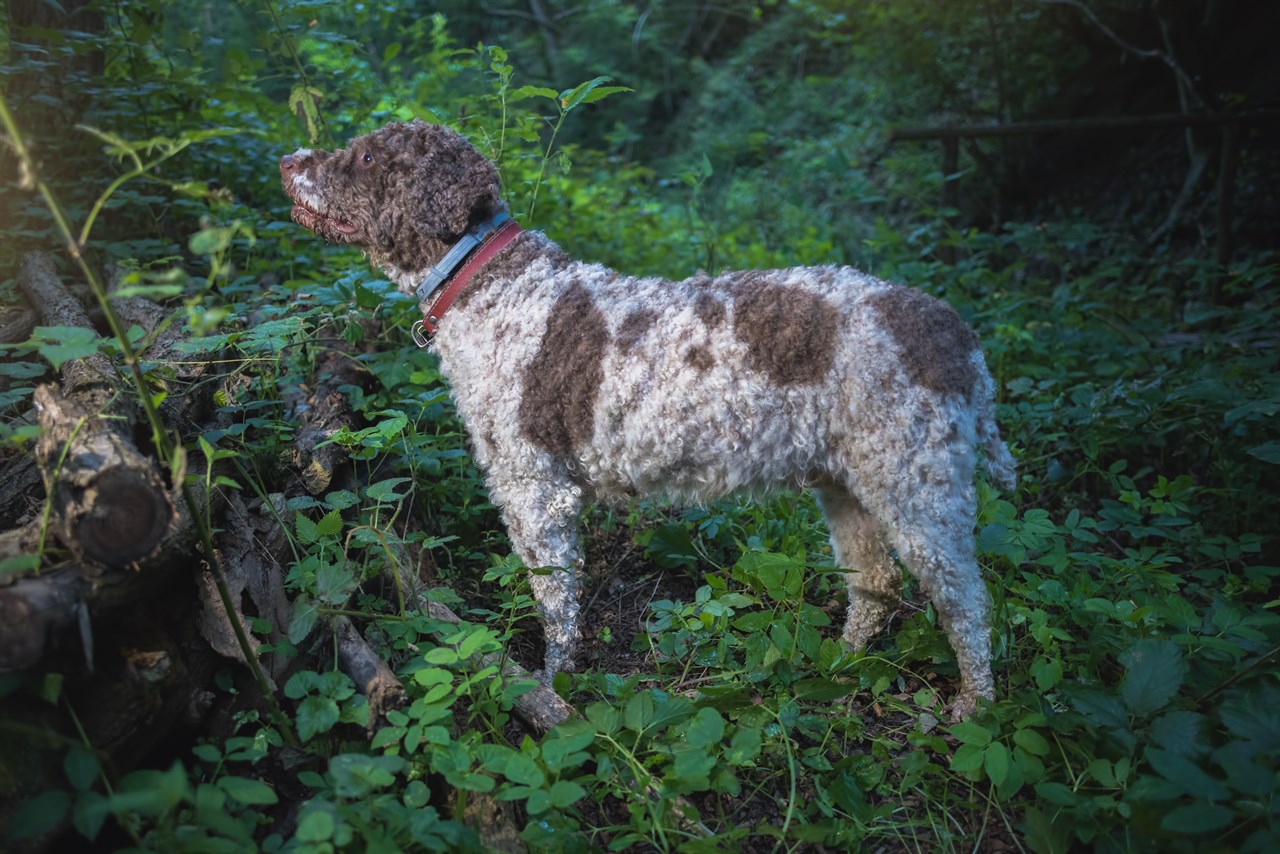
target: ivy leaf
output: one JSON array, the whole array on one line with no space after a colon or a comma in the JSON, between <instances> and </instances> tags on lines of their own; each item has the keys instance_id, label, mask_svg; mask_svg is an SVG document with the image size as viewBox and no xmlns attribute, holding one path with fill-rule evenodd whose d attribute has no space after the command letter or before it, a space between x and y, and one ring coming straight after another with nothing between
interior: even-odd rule
<instances>
[{"instance_id":1,"label":"ivy leaf","mask_svg":"<svg viewBox=\"0 0 1280 854\"><path fill-rule=\"evenodd\" d=\"M1148 715L1165 706L1182 685L1185 671L1181 653L1174 643L1165 639L1145 639L1137 642L1118 658L1127 669L1121 688L1121 697L1131 712L1137 715Z\"/></svg>"}]
</instances>

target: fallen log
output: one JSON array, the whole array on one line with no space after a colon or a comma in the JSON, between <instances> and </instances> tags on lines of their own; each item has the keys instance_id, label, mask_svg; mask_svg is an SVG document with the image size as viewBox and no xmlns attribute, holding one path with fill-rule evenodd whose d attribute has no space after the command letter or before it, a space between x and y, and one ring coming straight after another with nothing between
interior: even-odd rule
<instances>
[{"instance_id":1,"label":"fallen log","mask_svg":"<svg viewBox=\"0 0 1280 854\"><path fill-rule=\"evenodd\" d=\"M111 304L124 329L139 327L146 335L137 345L147 380L166 392L159 409L162 419L169 428L182 431L199 427L199 421L207 416L212 395L212 384L201 384L200 380L212 373L209 363L192 359L190 354L179 349L179 343L187 339L181 318L182 309L172 310L144 297L118 295L128 274L118 265L112 264L105 270Z\"/></svg>"},{"instance_id":2,"label":"fallen log","mask_svg":"<svg viewBox=\"0 0 1280 854\"><path fill-rule=\"evenodd\" d=\"M294 466L300 473L306 488L313 496L326 491L340 466L348 460L347 448L329 441L342 428L350 429L356 423L348 398L341 388L346 385L358 385L364 377L352 355L338 350L326 350L317 357L314 370L315 381L310 388L302 388L285 396L286 408L297 425L294 440Z\"/></svg>"},{"instance_id":3,"label":"fallen log","mask_svg":"<svg viewBox=\"0 0 1280 854\"><path fill-rule=\"evenodd\" d=\"M398 708L404 704L406 697L403 685L388 665L368 644L349 619L343 615L331 619L337 642L339 666L342 671L352 678L357 688L367 699L369 707L368 733L372 735L389 710Z\"/></svg>"},{"instance_id":4,"label":"fallen log","mask_svg":"<svg viewBox=\"0 0 1280 854\"><path fill-rule=\"evenodd\" d=\"M38 386L34 397L43 432L36 445L36 457L51 505L50 530L77 558L113 567L125 567L150 554L165 536L174 517L174 506L153 461L138 450L132 439L135 409L118 390L114 368L99 352L62 364L62 390L50 385ZM23 258L19 283L47 325L92 328L86 312L59 280L49 258L42 253L30 253Z\"/></svg>"},{"instance_id":5,"label":"fallen log","mask_svg":"<svg viewBox=\"0 0 1280 854\"><path fill-rule=\"evenodd\" d=\"M87 671L93 671L94 632L100 627L120 623L119 615L145 599L165 596L174 586L182 583L181 575L171 571L175 564L191 565L198 559L193 556L194 536L190 519L184 510L151 556L121 571L78 560L63 561L44 566L38 573L7 579L0 586L0 673L25 670L38 664L55 646L66 646L77 628ZM0 560L38 551L40 520L0 535Z\"/></svg>"}]
</instances>

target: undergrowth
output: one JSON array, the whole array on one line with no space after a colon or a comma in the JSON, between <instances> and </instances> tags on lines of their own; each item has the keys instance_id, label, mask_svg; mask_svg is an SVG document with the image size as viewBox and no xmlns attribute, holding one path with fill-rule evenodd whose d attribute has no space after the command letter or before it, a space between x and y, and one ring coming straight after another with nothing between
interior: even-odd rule
<instances>
[{"instance_id":1,"label":"undergrowth","mask_svg":"<svg viewBox=\"0 0 1280 854\"><path fill-rule=\"evenodd\" d=\"M1280 452L1271 425L1280 403L1275 256L1256 255L1229 271L1150 254L1081 220L1009 224L991 233L950 231L940 217L917 229L882 220L858 254L872 272L942 295L976 326L1001 391L999 420L1021 463L1019 493L999 496L983 484L976 543L993 601L997 699L967 723L947 722L957 669L934 612L914 590L887 633L856 655L838 641L843 598L818 511L805 495L682 510L652 503L589 517L593 547L620 535L634 547L627 562L597 569L595 588L635 574L654 579L654 596L634 604L644 631L597 631L591 645L627 645L641 666L558 676L555 686L582 714L535 740L512 718L512 700L531 686L502 680L483 654L529 650L538 631L524 570L511 557L433 360L412 347L407 331L416 307L362 262L293 228L258 172L233 179L234 198L189 180L238 168L219 153L230 137L198 135L170 114L153 118L176 127L169 142L114 142L118 153L191 148L143 171L178 196L189 236L139 237L118 226L97 248L131 261L140 293L171 298L196 358L230 359L245 393L219 398L220 428L185 438L186 454L234 466L223 487L261 494L292 438L280 398L312 375L321 330L359 344L367 385L345 389L362 422L333 438L349 450L356 474L346 488L289 503L287 587L295 605L287 637L259 653L292 656L326 615L349 614L401 675L410 701L370 738L367 703L329 656L313 657L280 688L297 751L264 712L242 709L228 738L197 743L169 765L117 774L86 739L63 741L65 781L30 800L12 832L32 837L67 820L86 842L109 831L140 850L479 850L482 841L464 817L469 792L513 803L522 839L536 850L796 850L808 847L972 850L994 841L1029 850L1274 850L1280 842L1280 685L1276 680L1275 545L1268 535ZM366 126L416 114L467 115L466 132L499 162L510 202L575 253L639 272L684 276L697 269L844 260L833 233L818 224L780 250L746 226L714 220L698 194L710 164L659 187L645 168L581 148L555 149L552 130L589 91L521 87L500 48L455 49L439 21L419 24L420 63L398 94L369 103ZM48 365L97 348L70 329L44 329L3 363L3 438L17 446L34 433L16 417ZM423 552L467 619L451 628L415 610L379 580L394 551ZM367 70L348 44L312 35L298 45L322 71L350 62L358 84ZM255 119L244 144L262 152L299 133L294 124ZM60 703L56 674L0 676L0 695L32 690ZM122 217L144 218L151 204L137 180L117 192ZM318 97L304 84L291 104L322 139ZM145 369L155 391L174 379L164 364ZM954 266L933 260L942 244L959 252ZM89 202L73 197L67 209L84 222Z\"/></svg>"}]
</instances>

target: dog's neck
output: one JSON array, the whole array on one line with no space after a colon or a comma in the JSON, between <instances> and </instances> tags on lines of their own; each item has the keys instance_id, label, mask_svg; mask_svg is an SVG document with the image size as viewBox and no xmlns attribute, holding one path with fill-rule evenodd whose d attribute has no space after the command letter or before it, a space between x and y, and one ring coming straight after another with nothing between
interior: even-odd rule
<instances>
[{"instance_id":1,"label":"dog's neck","mask_svg":"<svg viewBox=\"0 0 1280 854\"><path fill-rule=\"evenodd\" d=\"M426 274L414 290L420 304L425 307L433 297L438 297L440 292L474 253L479 249L483 250L485 242L497 237L500 231L507 237L507 242L521 231L505 210L501 210L486 220L476 225L460 238Z\"/></svg>"}]
</instances>

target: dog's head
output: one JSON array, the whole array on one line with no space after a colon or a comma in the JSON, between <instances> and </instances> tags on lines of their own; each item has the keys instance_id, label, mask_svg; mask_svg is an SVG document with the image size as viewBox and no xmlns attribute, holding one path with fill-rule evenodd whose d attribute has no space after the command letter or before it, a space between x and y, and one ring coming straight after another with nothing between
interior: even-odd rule
<instances>
[{"instance_id":1,"label":"dog's head","mask_svg":"<svg viewBox=\"0 0 1280 854\"><path fill-rule=\"evenodd\" d=\"M354 245L366 251L375 265L390 265L407 274L425 273L465 232L500 210L498 171L462 135L448 128L416 120L410 123L393 123L351 141L347 148L329 152L304 148L279 160L283 189L295 203L291 213L294 221L331 242Z\"/></svg>"}]
</instances>

